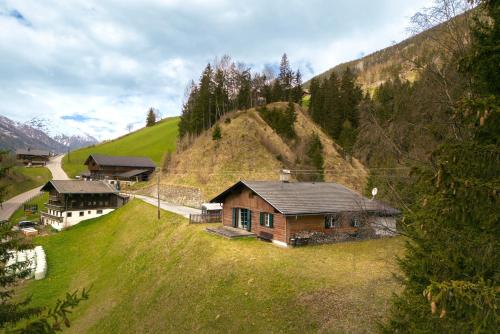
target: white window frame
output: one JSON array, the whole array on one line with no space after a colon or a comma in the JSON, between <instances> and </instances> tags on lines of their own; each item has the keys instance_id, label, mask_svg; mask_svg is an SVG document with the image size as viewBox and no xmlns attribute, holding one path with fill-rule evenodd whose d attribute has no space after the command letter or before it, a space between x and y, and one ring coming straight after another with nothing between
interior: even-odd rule
<instances>
[{"instance_id":1,"label":"white window frame","mask_svg":"<svg viewBox=\"0 0 500 334\"><path fill-rule=\"evenodd\" d=\"M271 214L267 212L264 212L263 214L264 226L270 228L271 228L270 223L270 216Z\"/></svg>"}]
</instances>

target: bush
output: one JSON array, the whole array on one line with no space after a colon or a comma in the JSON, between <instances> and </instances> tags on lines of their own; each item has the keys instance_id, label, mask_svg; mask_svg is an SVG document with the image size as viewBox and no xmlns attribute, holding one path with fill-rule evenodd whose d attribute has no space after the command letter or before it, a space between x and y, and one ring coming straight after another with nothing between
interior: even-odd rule
<instances>
[{"instance_id":1,"label":"bush","mask_svg":"<svg viewBox=\"0 0 500 334\"><path fill-rule=\"evenodd\" d=\"M221 130L218 124L217 123L214 127L212 134L212 139L215 140L220 140L222 137Z\"/></svg>"}]
</instances>

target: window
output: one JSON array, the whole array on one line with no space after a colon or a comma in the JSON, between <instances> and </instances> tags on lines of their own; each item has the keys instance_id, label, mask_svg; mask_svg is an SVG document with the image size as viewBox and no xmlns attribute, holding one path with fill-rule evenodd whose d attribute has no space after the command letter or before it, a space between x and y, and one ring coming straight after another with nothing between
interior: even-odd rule
<instances>
[{"instance_id":1,"label":"window","mask_svg":"<svg viewBox=\"0 0 500 334\"><path fill-rule=\"evenodd\" d=\"M351 219L351 225L354 227L360 227L360 220L358 216L353 216Z\"/></svg>"},{"instance_id":2,"label":"window","mask_svg":"<svg viewBox=\"0 0 500 334\"><path fill-rule=\"evenodd\" d=\"M260 225L263 226L271 228L275 227L274 226L274 215L271 213L261 212L260 215Z\"/></svg>"},{"instance_id":3,"label":"window","mask_svg":"<svg viewBox=\"0 0 500 334\"><path fill-rule=\"evenodd\" d=\"M89 209L88 214L91 214L91 211Z\"/></svg>"},{"instance_id":4,"label":"window","mask_svg":"<svg viewBox=\"0 0 500 334\"><path fill-rule=\"evenodd\" d=\"M84 216L84 212L82 211L80 212L79 213L80 218L81 217Z\"/></svg>"},{"instance_id":5,"label":"window","mask_svg":"<svg viewBox=\"0 0 500 334\"><path fill-rule=\"evenodd\" d=\"M102 214L103 212L103 210L96 210L97 215L98 214Z\"/></svg>"},{"instance_id":6,"label":"window","mask_svg":"<svg viewBox=\"0 0 500 334\"><path fill-rule=\"evenodd\" d=\"M341 226L339 217L336 215L327 215L329 216L325 216L325 229L329 229L339 227Z\"/></svg>"},{"instance_id":7,"label":"window","mask_svg":"<svg viewBox=\"0 0 500 334\"><path fill-rule=\"evenodd\" d=\"M72 217L72 212L67 212L66 216L68 217Z\"/></svg>"}]
</instances>

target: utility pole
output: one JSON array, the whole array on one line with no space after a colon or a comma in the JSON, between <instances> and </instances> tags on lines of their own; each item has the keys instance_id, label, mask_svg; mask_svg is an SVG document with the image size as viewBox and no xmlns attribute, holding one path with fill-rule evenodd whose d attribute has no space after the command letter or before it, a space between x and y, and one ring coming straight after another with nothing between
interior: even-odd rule
<instances>
[{"instance_id":1,"label":"utility pole","mask_svg":"<svg viewBox=\"0 0 500 334\"><path fill-rule=\"evenodd\" d=\"M158 169L157 180L157 199L158 203L157 205L157 209L158 221L160 218L160 180L161 168Z\"/></svg>"}]
</instances>

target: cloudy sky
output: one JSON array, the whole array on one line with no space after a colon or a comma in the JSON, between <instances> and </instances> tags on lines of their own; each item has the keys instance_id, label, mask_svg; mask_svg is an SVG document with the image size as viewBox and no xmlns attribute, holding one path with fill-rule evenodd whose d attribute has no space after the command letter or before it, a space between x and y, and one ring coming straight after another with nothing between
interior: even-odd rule
<instances>
[{"instance_id":1,"label":"cloudy sky","mask_svg":"<svg viewBox=\"0 0 500 334\"><path fill-rule=\"evenodd\" d=\"M266 64L278 63L283 52L287 53L294 68L300 68L306 79L335 65L370 53L407 37L406 29L410 18L417 10L429 4L431 0L308 0L257 0L247 1L225 0L58 0L22 0L16 1L0 0L0 114L21 122L37 117L48 119L53 133L75 134L88 133L99 139L109 139L126 132L126 124L134 123L136 129L144 124L146 111L151 106L157 108L163 116L179 115L185 89L190 80L197 78L207 62L226 54L259 70Z\"/></svg>"}]
</instances>

